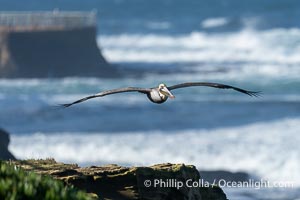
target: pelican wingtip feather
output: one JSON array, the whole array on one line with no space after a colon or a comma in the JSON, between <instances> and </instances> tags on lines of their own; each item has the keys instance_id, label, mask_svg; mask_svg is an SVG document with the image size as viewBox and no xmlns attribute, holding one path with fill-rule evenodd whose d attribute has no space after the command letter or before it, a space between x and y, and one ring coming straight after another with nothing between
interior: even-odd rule
<instances>
[{"instance_id":1,"label":"pelican wingtip feather","mask_svg":"<svg viewBox=\"0 0 300 200\"><path fill-rule=\"evenodd\" d=\"M255 98L261 97L261 93L262 95L261 91L246 91L246 95L247 94L252 97L257 97Z\"/></svg>"},{"instance_id":2,"label":"pelican wingtip feather","mask_svg":"<svg viewBox=\"0 0 300 200\"><path fill-rule=\"evenodd\" d=\"M60 107L66 108L71 106L72 105L74 104L70 103L68 104L59 104Z\"/></svg>"}]
</instances>

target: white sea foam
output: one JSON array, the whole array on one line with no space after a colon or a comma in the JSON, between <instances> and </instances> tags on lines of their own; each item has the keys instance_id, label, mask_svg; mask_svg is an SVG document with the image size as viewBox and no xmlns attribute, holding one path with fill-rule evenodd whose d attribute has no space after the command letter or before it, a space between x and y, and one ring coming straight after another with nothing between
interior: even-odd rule
<instances>
[{"instance_id":1,"label":"white sea foam","mask_svg":"<svg viewBox=\"0 0 300 200\"><path fill-rule=\"evenodd\" d=\"M152 29L161 30L168 29L172 26L171 25L169 22L158 22L152 21L154 22L149 22L145 25L149 28Z\"/></svg>"},{"instance_id":2,"label":"white sea foam","mask_svg":"<svg viewBox=\"0 0 300 200\"><path fill-rule=\"evenodd\" d=\"M234 171L242 170L254 174L271 181L291 181L300 186L300 149L298 148L300 141L299 133L300 129L300 118L295 118L269 122L263 122L237 127L214 129L216 130L195 130L172 132L158 132L120 133L115 134L109 133L60 133L54 134L44 133L40 133L25 135L12 135L10 149L18 158L42 158L53 157L59 161L70 162L75 162L82 165L89 164L112 163L135 165L147 165L165 162L193 164L200 169L222 169Z\"/></svg>"},{"instance_id":3,"label":"white sea foam","mask_svg":"<svg viewBox=\"0 0 300 200\"><path fill-rule=\"evenodd\" d=\"M206 19L201 22L201 26L204 28L212 28L222 26L228 23L228 19L220 17L218 18L210 18Z\"/></svg>"},{"instance_id":4,"label":"white sea foam","mask_svg":"<svg viewBox=\"0 0 300 200\"><path fill-rule=\"evenodd\" d=\"M29 79L13 79L1 78L0 81L0 86L10 87L14 87L31 86L40 86L41 82L41 79L33 79L35 78Z\"/></svg>"},{"instance_id":5,"label":"white sea foam","mask_svg":"<svg viewBox=\"0 0 300 200\"><path fill-rule=\"evenodd\" d=\"M98 40L102 47L103 53L108 60L112 62L148 62L159 63L182 62L213 62L222 63L227 62L258 63L272 66L277 65L298 65L300 62L300 45L299 41L300 37L300 29L295 28L293 29L274 29L263 31L259 31L248 29L243 30L239 32L229 33L220 33L216 34L200 32L194 32L189 34L176 36L148 34L149 35L128 34L103 36L99 36Z\"/></svg>"}]
</instances>

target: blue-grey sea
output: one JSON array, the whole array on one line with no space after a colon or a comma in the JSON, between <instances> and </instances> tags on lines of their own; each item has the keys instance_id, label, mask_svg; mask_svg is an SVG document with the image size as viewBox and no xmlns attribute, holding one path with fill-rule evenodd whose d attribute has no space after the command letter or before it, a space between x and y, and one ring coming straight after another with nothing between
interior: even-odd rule
<instances>
[{"instance_id":1,"label":"blue-grey sea","mask_svg":"<svg viewBox=\"0 0 300 200\"><path fill-rule=\"evenodd\" d=\"M8 1L0 0L0 10L89 10L96 9L98 18L98 31L97 42L105 58L126 74L125 78L115 79L70 77L57 79L0 79L0 126L12 133L10 149L17 158L45 158L52 157L59 161L77 163L83 166L110 163L125 165L148 165L167 162L193 164L200 170L212 170L243 171L248 173L253 177L270 181L275 187L258 189L252 188L223 188L230 200L300 200L300 14L300 0L294 0L168 0L99 0L81 1L77 0L51 1L30 0L25 4L19 0ZM160 105L153 104L142 94L134 93L118 94L92 100L67 109L57 109L55 105L71 102L79 98L108 89L131 86L152 87L162 83L169 85L189 81L204 81L224 83L255 91L262 91L261 97L254 98L229 90L221 90L205 87L174 90L176 98ZM283 187L290 182L295 186Z\"/></svg>"}]
</instances>

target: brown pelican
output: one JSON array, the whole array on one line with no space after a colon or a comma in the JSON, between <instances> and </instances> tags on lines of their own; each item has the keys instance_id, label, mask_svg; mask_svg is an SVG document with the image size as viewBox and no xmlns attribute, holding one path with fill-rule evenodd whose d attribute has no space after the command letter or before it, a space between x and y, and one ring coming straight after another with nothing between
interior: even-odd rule
<instances>
[{"instance_id":1,"label":"brown pelican","mask_svg":"<svg viewBox=\"0 0 300 200\"><path fill-rule=\"evenodd\" d=\"M243 89L227 85L217 83L201 82L186 82L188 83L183 83L167 87L164 83L158 85L158 87L148 88L130 87L115 89L105 91L89 96L83 98L68 104L62 104L62 106L67 107L68 107L75 104L80 103L89 99L106 96L107 95L118 93L129 92L137 92L141 93L146 94L149 100L154 103L160 104L165 102L169 97L173 99L175 97L171 92L171 90L188 87L195 86L204 86L217 88L224 89L232 89L237 91L248 95L257 97L259 92L248 91Z\"/></svg>"}]
</instances>

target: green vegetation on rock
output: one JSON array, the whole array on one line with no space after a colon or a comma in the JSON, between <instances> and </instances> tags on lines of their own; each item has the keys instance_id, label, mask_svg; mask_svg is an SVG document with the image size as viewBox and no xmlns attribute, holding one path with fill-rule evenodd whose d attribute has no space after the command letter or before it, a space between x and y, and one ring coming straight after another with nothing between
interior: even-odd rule
<instances>
[{"instance_id":1,"label":"green vegetation on rock","mask_svg":"<svg viewBox=\"0 0 300 200\"><path fill-rule=\"evenodd\" d=\"M63 182L59 180L55 180L51 177L37 174L29 171L25 171L17 166L0 161L0 199L16 200L21 199L35 199L56 200L60 199L64 200L70 199L87 200L92 198L87 194L83 192L78 190L71 186L65 186Z\"/></svg>"}]
</instances>

